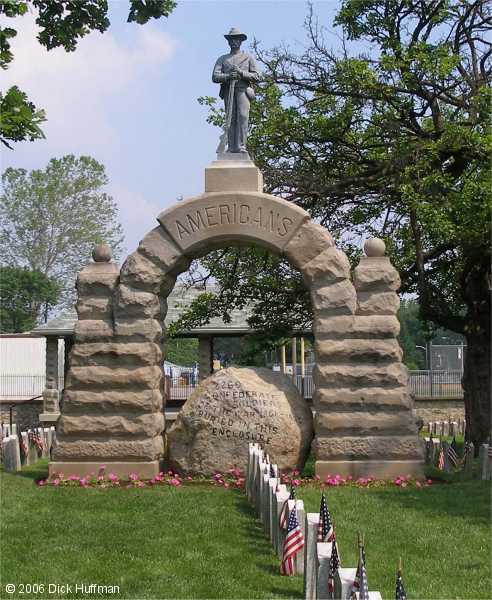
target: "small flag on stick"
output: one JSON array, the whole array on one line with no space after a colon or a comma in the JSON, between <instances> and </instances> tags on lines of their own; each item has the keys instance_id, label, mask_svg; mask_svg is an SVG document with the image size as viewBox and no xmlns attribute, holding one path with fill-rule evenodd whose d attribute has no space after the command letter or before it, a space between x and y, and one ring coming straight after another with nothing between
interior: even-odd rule
<instances>
[{"instance_id":1,"label":"small flag on stick","mask_svg":"<svg viewBox=\"0 0 492 600\"><path fill-rule=\"evenodd\" d=\"M279 518L279 525L280 529L285 530L287 529L288 501L289 500L295 500L295 490L293 486L291 486L289 499L284 502Z\"/></svg>"},{"instance_id":2,"label":"small flag on stick","mask_svg":"<svg viewBox=\"0 0 492 600\"><path fill-rule=\"evenodd\" d=\"M454 467L455 468L457 468L459 463L459 459L457 451L457 446L456 441L454 436L453 439L449 447L448 448L448 459Z\"/></svg>"},{"instance_id":3,"label":"small flag on stick","mask_svg":"<svg viewBox=\"0 0 492 600\"><path fill-rule=\"evenodd\" d=\"M329 569L328 580L328 592L332 595L334 592L335 571L340 568L341 564L339 559L337 547L335 539L333 539L332 544L332 549Z\"/></svg>"},{"instance_id":4,"label":"small flag on stick","mask_svg":"<svg viewBox=\"0 0 492 600\"><path fill-rule=\"evenodd\" d=\"M363 559L361 563L360 581L360 585L359 600L369 600L369 593L367 577L365 562Z\"/></svg>"},{"instance_id":5,"label":"small flag on stick","mask_svg":"<svg viewBox=\"0 0 492 600\"><path fill-rule=\"evenodd\" d=\"M352 597L356 598L355 597L355 593L361 589L361 578L362 566L365 562L365 552L364 548L363 539L361 532L359 530L358 535L359 559L355 577L352 587Z\"/></svg>"},{"instance_id":6,"label":"small flag on stick","mask_svg":"<svg viewBox=\"0 0 492 600\"><path fill-rule=\"evenodd\" d=\"M437 466L440 471L444 470L445 459L444 458L444 450L442 445L441 445L438 457L438 462Z\"/></svg>"},{"instance_id":7,"label":"small flag on stick","mask_svg":"<svg viewBox=\"0 0 492 600\"><path fill-rule=\"evenodd\" d=\"M295 566L294 561L297 554L304 546L304 539L297 517L295 508L291 513L289 519L286 538L284 540L282 560L280 566L280 575L290 576L295 574Z\"/></svg>"},{"instance_id":8,"label":"small flag on stick","mask_svg":"<svg viewBox=\"0 0 492 600\"><path fill-rule=\"evenodd\" d=\"M18 435L21 460L22 464L24 464L27 460L29 451L21 432L20 433L20 429Z\"/></svg>"},{"instance_id":9,"label":"small flag on stick","mask_svg":"<svg viewBox=\"0 0 492 600\"><path fill-rule=\"evenodd\" d=\"M401 559L400 557L397 573L396 583L395 600L407 600L405 589L403 584L402 575L402 568Z\"/></svg>"},{"instance_id":10,"label":"small flag on stick","mask_svg":"<svg viewBox=\"0 0 492 600\"><path fill-rule=\"evenodd\" d=\"M327 504L324 492L321 497L319 519L318 525L317 542L332 542L335 538L334 529L329 510Z\"/></svg>"}]
</instances>

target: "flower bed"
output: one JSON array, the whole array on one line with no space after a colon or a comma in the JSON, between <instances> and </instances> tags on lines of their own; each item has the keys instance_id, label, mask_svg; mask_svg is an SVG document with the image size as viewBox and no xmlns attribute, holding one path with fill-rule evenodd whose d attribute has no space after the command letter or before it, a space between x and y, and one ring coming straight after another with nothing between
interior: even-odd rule
<instances>
[{"instance_id":1,"label":"flower bed","mask_svg":"<svg viewBox=\"0 0 492 600\"><path fill-rule=\"evenodd\" d=\"M36 484L41 487L46 486L60 487L135 488L144 488L158 486L169 486L177 488L187 485L202 484L235 489L244 489L245 481L244 474L239 468L233 467L225 473L216 473L212 477L198 476L184 476L172 470L166 472L162 471L151 479L142 479L138 473L131 473L127 479L121 478L112 472L106 473L106 467L101 465L98 472L82 477L73 474L66 476L62 473L57 473L46 479L37 480ZM403 488L408 487L422 488L433 484L432 479L415 479L408 475L401 475L391 480L382 480L371 477L362 477L354 480L351 476L343 477L339 474L327 475L323 480L318 476L312 477L302 477L299 471L281 474L281 483L295 487L309 486L322 488L336 486L348 486L361 488L394 486Z\"/></svg>"}]
</instances>

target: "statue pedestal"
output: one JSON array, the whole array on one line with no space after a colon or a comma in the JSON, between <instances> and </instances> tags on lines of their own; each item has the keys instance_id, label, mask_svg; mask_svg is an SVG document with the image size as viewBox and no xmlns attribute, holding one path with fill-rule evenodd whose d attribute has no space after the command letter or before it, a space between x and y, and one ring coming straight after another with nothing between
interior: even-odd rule
<instances>
[{"instance_id":1,"label":"statue pedestal","mask_svg":"<svg viewBox=\"0 0 492 600\"><path fill-rule=\"evenodd\" d=\"M236 155L228 153L220 156L219 160L213 161L211 165L205 169L205 192L241 192L245 191L250 192L263 192L263 176L259 169L255 166L254 162L248 159L242 159L240 155Z\"/></svg>"}]
</instances>

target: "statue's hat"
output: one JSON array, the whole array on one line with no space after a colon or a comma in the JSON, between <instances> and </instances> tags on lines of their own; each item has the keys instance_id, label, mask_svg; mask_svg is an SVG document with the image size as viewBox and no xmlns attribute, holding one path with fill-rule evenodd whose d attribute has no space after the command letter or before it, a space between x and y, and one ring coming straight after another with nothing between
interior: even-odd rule
<instances>
[{"instance_id":1,"label":"statue's hat","mask_svg":"<svg viewBox=\"0 0 492 600\"><path fill-rule=\"evenodd\" d=\"M240 31L240 29L236 27L232 27L229 32L229 33L223 36L227 39L235 37L239 37L243 41L247 39L247 35Z\"/></svg>"}]
</instances>

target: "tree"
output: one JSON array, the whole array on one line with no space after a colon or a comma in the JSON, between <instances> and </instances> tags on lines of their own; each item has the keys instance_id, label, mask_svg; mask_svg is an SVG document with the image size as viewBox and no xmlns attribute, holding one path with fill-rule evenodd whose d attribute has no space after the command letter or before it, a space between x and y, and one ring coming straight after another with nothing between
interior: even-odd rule
<instances>
[{"instance_id":1,"label":"tree","mask_svg":"<svg viewBox=\"0 0 492 600\"><path fill-rule=\"evenodd\" d=\"M15 0L0 0L0 15L9 18L24 16L31 7L37 12L36 23L41 29L36 39L48 50L62 46L67 52L75 51L79 39L93 31L105 32L110 24L108 17L108 0L34 0L29 1ZM16 85L4 93L0 93L0 141L7 147L12 149L10 142L39 139L45 137L40 126L46 119L44 111L38 109ZM145 24L152 18L168 17L176 5L175 0L129 0L128 22L135 22L139 24ZM11 27L5 27L0 30L0 67L5 70L13 60L13 55L9 41L17 35L17 31Z\"/></svg>"},{"instance_id":2,"label":"tree","mask_svg":"<svg viewBox=\"0 0 492 600\"><path fill-rule=\"evenodd\" d=\"M39 272L17 267L0 267L0 332L5 333L18 333L31 330L39 320L41 308L46 315L50 308L57 304L59 292L59 287L57 283Z\"/></svg>"},{"instance_id":3,"label":"tree","mask_svg":"<svg viewBox=\"0 0 492 600\"><path fill-rule=\"evenodd\" d=\"M477 445L490 435L490 214L491 206L490 133L491 67L492 45L487 36L491 28L491 5L479 0L344 0L335 21L343 33L342 51L335 53L327 47L322 30L311 11L306 22L308 45L299 55L284 46L267 51L255 47L266 74L259 92L259 101L252 109L252 127L248 145L264 175L268 190L308 210L312 217L327 227L354 259L361 236L375 235L385 239L389 254L402 279L402 292L417 294L421 317L431 327L444 327L466 336L468 349L464 378L467 437ZM222 118L212 99L201 99L212 107L209 120L218 124ZM235 279L230 274L220 282L222 286ZM370 53L357 52L363 43Z\"/></svg>"},{"instance_id":4,"label":"tree","mask_svg":"<svg viewBox=\"0 0 492 600\"><path fill-rule=\"evenodd\" d=\"M166 354L165 359L177 365L190 367L195 365L199 359L198 338L169 338L165 345Z\"/></svg>"},{"instance_id":5,"label":"tree","mask_svg":"<svg viewBox=\"0 0 492 600\"><path fill-rule=\"evenodd\" d=\"M93 247L96 243L107 243L111 247L116 258L120 252L123 238L121 225L117 222L117 207L113 199L102 190L107 181L104 166L91 157L69 155L59 159L51 159L45 169L28 172L24 169L7 168L2 177L3 193L0 199L0 264L28 268L56 281L59 286L63 306L73 303L75 277L80 268L89 261Z\"/></svg>"}]
</instances>

